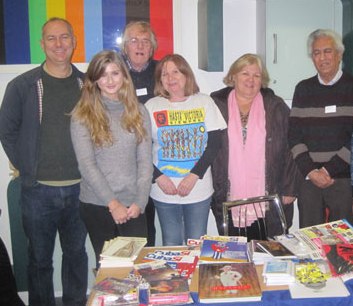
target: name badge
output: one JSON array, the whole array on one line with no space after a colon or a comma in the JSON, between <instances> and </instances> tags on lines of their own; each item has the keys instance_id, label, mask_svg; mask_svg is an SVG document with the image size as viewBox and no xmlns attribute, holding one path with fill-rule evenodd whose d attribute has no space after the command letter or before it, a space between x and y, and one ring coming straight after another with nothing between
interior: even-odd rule
<instances>
[{"instance_id":1,"label":"name badge","mask_svg":"<svg viewBox=\"0 0 353 306\"><path fill-rule=\"evenodd\" d=\"M138 96L142 96L147 95L147 88L139 88L141 89L136 89L136 95Z\"/></svg>"},{"instance_id":2,"label":"name badge","mask_svg":"<svg viewBox=\"0 0 353 306\"><path fill-rule=\"evenodd\" d=\"M325 107L325 111L326 115L328 113L336 113L336 105L329 105L331 106L327 106Z\"/></svg>"}]
</instances>

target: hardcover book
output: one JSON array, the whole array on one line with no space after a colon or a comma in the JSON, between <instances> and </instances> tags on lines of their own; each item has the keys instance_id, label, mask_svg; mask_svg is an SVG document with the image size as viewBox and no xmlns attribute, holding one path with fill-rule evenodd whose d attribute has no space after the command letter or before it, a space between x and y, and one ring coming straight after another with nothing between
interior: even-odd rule
<instances>
[{"instance_id":1,"label":"hardcover book","mask_svg":"<svg viewBox=\"0 0 353 306\"><path fill-rule=\"evenodd\" d=\"M294 254L278 241L258 241L257 244L259 247L267 253L276 258L296 258L295 254Z\"/></svg>"},{"instance_id":2,"label":"hardcover book","mask_svg":"<svg viewBox=\"0 0 353 306\"><path fill-rule=\"evenodd\" d=\"M247 262L245 263L216 263L200 264L199 269L199 298L200 302L205 303L234 302L249 301L260 301L262 293L254 263Z\"/></svg>"},{"instance_id":3,"label":"hardcover book","mask_svg":"<svg viewBox=\"0 0 353 306\"><path fill-rule=\"evenodd\" d=\"M205 241L204 239L201 247L200 258L201 261L210 262L249 262L248 246L247 242L228 241L210 240L206 239Z\"/></svg>"},{"instance_id":4,"label":"hardcover book","mask_svg":"<svg viewBox=\"0 0 353 306\"><path fill-rule=\"evenodd\" d=\"M273 260L273 256L264 251L264 250L257 245L257 242L261 241L259 240L251 240L248 245L250 257L255 264L256 265L261 265L265 263L265 262L269 260Z\"/></svg>"}]
</instances>

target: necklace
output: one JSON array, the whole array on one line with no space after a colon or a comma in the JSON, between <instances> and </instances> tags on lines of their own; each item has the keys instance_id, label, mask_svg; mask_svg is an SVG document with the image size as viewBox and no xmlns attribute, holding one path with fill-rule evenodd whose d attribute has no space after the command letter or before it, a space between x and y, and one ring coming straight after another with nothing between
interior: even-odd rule
<instances>
[{"instance_id":1,"label":"necklace","mask_svg":"<svg viewBox=\"0 0 353 306\"><path fill-rule=\"evenodd\" d=\"M68 68L68 69L69 70L64 73L58 73L54 72L48 68L48 67L47 63L44 63L43 67L44 71L45 71L50 75L57 78L66 78L70 76L72 72L72 68L70 64Z\"/></svg>"},{"instance_id":2,"label":"necklace","mask_svg":"<svg viewBox=\"0 0 353 306\"><path fill-rule=\"evenodd\" d=\"M241 123L242 127L246 127L247 125L248 120L249 116L249 112L245 113L244 113L240 111L240 115Z\"/></svg>"}]
</instances>

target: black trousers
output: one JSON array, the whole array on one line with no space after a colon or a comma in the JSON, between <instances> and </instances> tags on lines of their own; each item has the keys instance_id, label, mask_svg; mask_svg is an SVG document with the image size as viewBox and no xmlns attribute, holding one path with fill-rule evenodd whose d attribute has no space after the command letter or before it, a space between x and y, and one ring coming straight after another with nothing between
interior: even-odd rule
<instances>
[{"instance_id":1,"label":"black trousers","mask_svg":"<svg viewBox=\"0 0 353 306\"><path fill-rule=\"evenodd\" d=\"M6 247L1 238L0 239L0 306L23 306L25 305L18 295L17 290L16 284L11 265L10 261Z\"/></svg>"},{"instance_id":2,"label":"black trousers","mask_svg":"<svg viewBox=\"0 0 353 306\"><path fill-rule=\"evenodd\" d=\"M147 227L145 214L141 214L138 218L132 219L123 224L116 224L111 215L107 207L98 205L80 202L80 215L87 229L96 257L96 267L99 268L99 260L102 248L105 241L112 239L118 236L137 237L147 237Z\"/></svg>"},{"instance_id":3,"label":"black trousers","mask_svg":"<svg viewBox=\"0 0 353 306\"><path fill-rule=\"evenodd\" d=\"M156 231L155 224L155 208L154 204L153 199L149 197L149 199L147 205L145 209L145 212L147 224L147 230L148 234L147 239L147 246L155 246Z\"/></svg>"}]
</instances>

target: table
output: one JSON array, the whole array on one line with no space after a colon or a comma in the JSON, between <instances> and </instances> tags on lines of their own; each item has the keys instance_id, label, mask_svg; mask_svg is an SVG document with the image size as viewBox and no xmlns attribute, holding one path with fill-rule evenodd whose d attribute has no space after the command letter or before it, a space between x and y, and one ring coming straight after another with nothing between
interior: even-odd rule
<instances>
[{"instance_id":1,"label":"table","mask_svg":"<svg viewBox=\"0 0 353 306\"><path fill-rule=\"evenodd\" d=\"M191 293L194 303L189 306L197 305L216 305L227 306L231 305L250 306L353 306L353 279L349 280L345 283L350 293L349 297L336 298L306 299L292 299L287 286L266 286L262 280L262 266L256 266L257 271L262 291L263 291L261 301L255 302L222 303L216 304L207 304L198 302L198 270L195 271L191 281L190 288ZM103 268L98 271L96 279L96 283L107 277L114 277L121 278L127 275L132 268ZM141 262L141 259L149 252L151 252L157 249L171 249L171 247L146 247L141 252L136 262ZM186 249L186 247L175 247L176 250ZM91 305L91 297L90 297L87 304L89 306Z\"/></svg>"}]
</instances>

